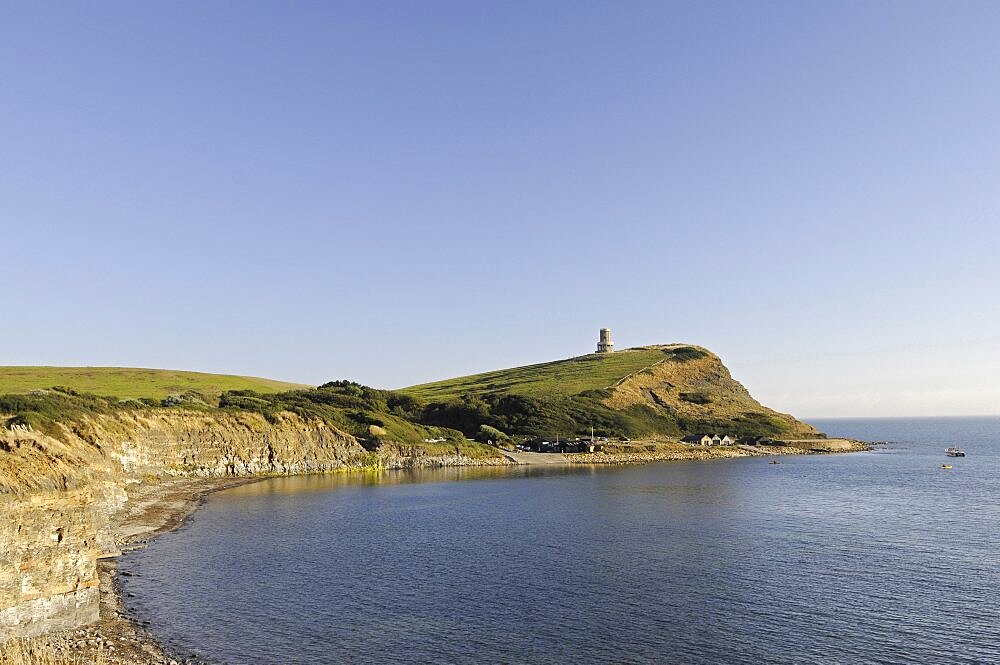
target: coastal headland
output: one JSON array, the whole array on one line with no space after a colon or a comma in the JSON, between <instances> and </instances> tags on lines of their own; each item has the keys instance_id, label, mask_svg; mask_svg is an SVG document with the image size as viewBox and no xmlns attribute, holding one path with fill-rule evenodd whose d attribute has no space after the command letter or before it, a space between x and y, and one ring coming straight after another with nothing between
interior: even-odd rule
<instances>
[{"instance_id":1,"label":"coastal headland","mask_svg":"<svg viewBox=\"0 0 1000 665\"><path fill-rule=\"evenodd\" d=\"M611 354L595 354L387 392L340 380L311 390L268 383L266 391L223 384L213 391L209 375L200 375L199 388L161 396L142 384L116 386L112 395L101 395L99 367L87 373L94 393L63 387L38 388L40 367L25 390L0 367L0 383L10 392L0 396L0 551L0 640L34 637L36 645L87 658L99 653L104 662L171 662L147 632L124 615L117 592L115 557L180 524L209 491L276 475L449 466L495 466L531 463L614 464L863 450L864 443L827 439L809 425L758 404L712 353L700 347L675 344L636 348ZM533 438L580 435L593 431L606 441L598 452L527 453L517 447ZM698 446L681 443L681 436L696 433L765 438L769 445Z\"/></svg>"}]
</instances>

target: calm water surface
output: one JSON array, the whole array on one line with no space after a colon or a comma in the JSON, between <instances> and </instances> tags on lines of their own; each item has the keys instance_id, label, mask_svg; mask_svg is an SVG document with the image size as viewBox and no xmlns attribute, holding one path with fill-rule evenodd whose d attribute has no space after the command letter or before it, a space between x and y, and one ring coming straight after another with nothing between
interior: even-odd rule
<instances>
[{"instance_id":1,"label":"calm water surface","mask_svg":"<svg viewBox=\"0 0 1000 665\"><path fill-rule=\"evenodd\" d=\"M757 459L671 463L619 468L471 470L276 479L215 494L185 526L122 560L129 607L176 651L223 663L527 663L584 662L645 663L1000 663L1000 418L815 421L828 434L897 442L871 453L785 458L780 466ZM942 449L958 443L970 456L949 461Z\"/></svg>"}]
</instances>

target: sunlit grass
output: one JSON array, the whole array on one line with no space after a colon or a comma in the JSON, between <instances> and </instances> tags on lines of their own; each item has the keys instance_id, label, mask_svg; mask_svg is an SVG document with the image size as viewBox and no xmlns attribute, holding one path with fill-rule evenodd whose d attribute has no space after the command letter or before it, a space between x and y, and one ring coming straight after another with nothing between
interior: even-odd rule
<instances>
[{"instance_id":1,"label":"sunlit grass","mask_svg":"<svg viewBox=\"0 0 1000 665\"><path fill-rule=\"evenodd\" d=\"M1 366L0 371L0 394L25 392L62 386L84 393L121 398L148 398L163 399L170 395L193 391L216 399L221 392L232 390L250 390L263 393L271 393L303 387L302 385L261 378L158 369L102 367L61 367Z\"/></svg>"},{"instance_id":2,"label":"sunlit grass","mask_svg":"<svg viewBox=\"0 0 1000 665\"><path fill-rule=\"evenodd\" d=\"M465 394L484 394L501 392L533 397L571 396L587 391L607 388L629 375L664 360L667 356L663 348L625 350L610 354L591 354L563 360L489 372L413 386L399 391L429 400L446 400Z\"/></svg>"}]
</instances>

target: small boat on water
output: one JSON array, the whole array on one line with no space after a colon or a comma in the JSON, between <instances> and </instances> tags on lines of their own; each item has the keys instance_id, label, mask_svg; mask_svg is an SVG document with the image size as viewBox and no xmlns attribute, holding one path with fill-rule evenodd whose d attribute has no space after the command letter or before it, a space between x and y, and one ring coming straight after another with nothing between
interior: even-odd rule
<instances>
[{"instance_id":1,"label":"small boat on water","mask_svg":"<svg viewBox=\"0 0 1000 665\"><path fill-rule=\"evenodd\" d=\"M779 460L771 460L770 459L769 464L780 464L783 463Z\"/></svg>"},{"instance_id":2,"label":"small boat on water","mask_svg":"<svg viewBox=\"0 0 1000 665\"><path fill-rule=\"evenodd\" d=\"M953 467L953 465L947 464L942 464L941 467L943 469L952 469Z\"/></svg>"},{"instance_id":3,"label":"small boat on water","mask_svg":"<svg viewBox=\"0 0 1000 665\"><path fill-rule=\"evenodd\" d=\"M956 447L950 447L945 450L947 456L952 457L965 457L966 453L962 450Z\"/></svg>"}]
</instances>

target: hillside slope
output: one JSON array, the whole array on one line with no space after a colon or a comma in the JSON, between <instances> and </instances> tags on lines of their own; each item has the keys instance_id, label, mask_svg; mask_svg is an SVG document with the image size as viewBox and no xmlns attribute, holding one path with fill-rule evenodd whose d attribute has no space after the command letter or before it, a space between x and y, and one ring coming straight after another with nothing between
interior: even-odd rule
<instances>
[{"instance_id":1,"label":"hillside slope","mask_svg":"<svg viewBox=\"0 0 1000 665\"><path fill-rule=\"evenodd\" d=\"M469 432L485 424L512 435L586 434L592 426L603 434L629 436L666 435L723 431L738 435L749 434L776 436L817 436L814 427L761 405L731 375L718 356L706 349L684 343L633 348L611 354L595 354L423 384L398 391L431 402L424 421Z\"/></svg>"},{"instance_id":2,"label":"hillside slope","mask_svg":"<svg viewBox=\"0 0 1000 665\"><path fill-rule=\"evenodd\" d=\"M532 397L569 396L591 390L597 390L610 387L625 377L662 361L665 355L658 346L625 350L610 354L590 354L567 359L449 379L405 388L400 391L429 401L453 399L466 395L482 395L497 392L502 392Z\"/></svg>"},{"instance_id":3,"label":"hillside slope","mask_svg":"<svg viewBox=\"0 0 1000 665\"><path fill-rule=\"evenodd\" d=\"M58 386L66 387L80 392L120 398L147 398L162 399L170 395L194 391L210 398L216 398L223 392L233 390L250 390L263 393L271 393L306 387L302 385L262 378L159 369L102 367L0 366L0 394L21 393Z\"/></svg>"},{"instance_id":4,"label":"hillside slope","mask_svg":"<svg viewBox=\"0 0 1000 665\"><path fill-rule=\"evenodd\" d=\"M685 423L689 432L706 432L730 429L753 431L784 436L815 436L819 433L810 425L760 404L743 385L734 379L719 357L704 348L688 346L686 352L679 353L677 345L645 348L663 353L665 357L650 366L623 378L613 386L606 403L613 408L624 409L639 405L669 412Z\"/></svg>"}]
</instances>

